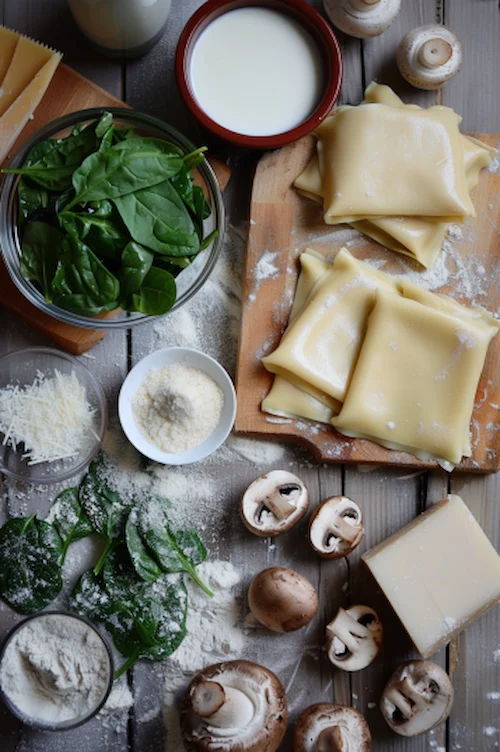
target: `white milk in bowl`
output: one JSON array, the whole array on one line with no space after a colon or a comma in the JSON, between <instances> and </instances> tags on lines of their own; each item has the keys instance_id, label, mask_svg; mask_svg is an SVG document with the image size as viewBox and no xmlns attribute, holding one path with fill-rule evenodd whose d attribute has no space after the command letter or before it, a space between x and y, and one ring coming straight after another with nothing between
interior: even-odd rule
<instances>
[{"instance_id":1,"label":"white milk in bowl","mask_svg":"<svg viewBox=\"0 0 500 752\"><path fill-rule=\"evenodd\" d=\"M250 136L272 136L291 130L307 119L318 105L323 89L324 80L321 54L311 35L296 21L287 14L261 7L248 7L227 12L208 25L194 45L190 66L190 82L193 94L200 108L216 123L234 132Z\"/></svg>"}]
</instances>

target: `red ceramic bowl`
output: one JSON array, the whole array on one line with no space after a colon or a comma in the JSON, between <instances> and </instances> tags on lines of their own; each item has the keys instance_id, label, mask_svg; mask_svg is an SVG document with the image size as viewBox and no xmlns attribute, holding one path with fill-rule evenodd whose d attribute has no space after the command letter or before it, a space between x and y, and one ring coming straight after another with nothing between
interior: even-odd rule
<instances>
[{"instance_id":1,"label":"red ceramic bowl","mask_svg":"<svg viewBox=\"0 0 500 752\"><path fill-rule=\"evenodd\" d=\"M189 20L182 33L176 50L176 75L178 86L185 101L190 110L204 126L217 136L240 146L262 149L277 148L294 141L314 130L329 113L339 97L342 80L342 56L338 40L327 22L304 0L208 0ZM322 97L312 114L295 128L278 134L262 136L245 135L228 129L211 119L200 107L194 95L190 80L190 68L191 58L195 45L201 34L211 22L226 12L249 6L260 6L287 14L300 23L311 35L322 55L324 67L324 88Z\"/></svg>"}]
</instances>

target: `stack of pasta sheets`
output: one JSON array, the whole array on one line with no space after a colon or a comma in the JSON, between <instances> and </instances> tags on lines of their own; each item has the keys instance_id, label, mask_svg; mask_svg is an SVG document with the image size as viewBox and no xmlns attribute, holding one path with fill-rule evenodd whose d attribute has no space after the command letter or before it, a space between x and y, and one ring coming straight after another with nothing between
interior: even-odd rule
<instances>
[{"instance_id":1,"label":"stack of pasta sheets","mask_svg":"<svg viewBox=\"0 0 500 752\"><path fill-rule=\"evenodd\" d=\"M384 273L355 258L344 248L339 251L333 266L312 251L306 251L300 258L302 268L289 326L276 350L262 360L265 367L276 376L271 390L262 403L262 409L271 414L331 423L340 433L350 437L366 438L388 448L408 452L422 459L434 459L450 469L472 452L469 430L475 396L490 341L497 333L499 324L493 316L482 308L466 308L447 296L428 292L409 282Z\"/></svg>"},{"instance_id":2,"label":"stack of pasta sheets","mask_svg":"<svg viewBox=\"0 0 500 752\"><path fill-rule=\"evenodd\" d=\"M481 169L489 165L497 151L473 138L462 135L459 130L461 119L451 108L436 106L424 110L414 105L405 105L389 87L372 83L367 89L363 103L357 107L341 106L316 129L317 146L316 155L294 183L301 193L322 203L325 224L348 223L388 248L410 256L427 268L431 268L439 254L449 223L461 223L475 213L469 192L477 185Z\"/></svg>"},{"instance_id":3,"label":"stack of pasta sheets","mask_svg":"<svg viewBox=\"0 0 500 752\"><path fill-rule=\"evenodd\" d=\"M16 32L0 26L0 165L7 156L10 148L14 143L43 97L61 59L61 54Z\"/></svg>"}]
</instances>

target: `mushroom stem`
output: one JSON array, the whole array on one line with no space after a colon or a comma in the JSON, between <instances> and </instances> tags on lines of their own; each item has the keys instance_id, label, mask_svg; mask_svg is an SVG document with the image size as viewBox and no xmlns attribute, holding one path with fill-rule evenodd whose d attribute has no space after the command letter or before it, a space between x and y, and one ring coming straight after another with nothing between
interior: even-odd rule
<instances>
[{"instance_id":1,"label":"mushroom stem","mask_svg":"<svg viewBox=\"0 0 500 752\"><path fill-rule=\"evenodd\" d=\"M453 50L451 44L446 40L436 37L425 42L421 47L418 53L418 59L422 66L429 69L439 68L450 60Z\"/></svg>"},{"instance_id":2,"label":"mushroom stem","mask_svg":"<svg viewBox=\"0 0 500 752\"><path fill-rule=\"evenodd\" d=\"M333 532L337 533L339 538L349 544L353 542L359 534L358 521L348 516L338 516L335 520L332 525Z\"/></svg>"},{"instance_id":3,"label":"mushroom stem","mask_svg":"<svg viewBox=\"0 0 500 752\"><path fill-rule=\"evenodd\" d=\"M335 725L324 729L319 735L316 744L316 752L344 752L344 747L341 730L339 726Z\"/></svg>"},{"instance_id":4,"label":"mushroom stem","mask_svg":"<svg viewBox=\"0 0 500 752\"><path fill-rule=\"evenodd\" d=\"M327 625L326 630L338 638L352 653L357 649L360 640L365 639L370 636L370 632L368 628L362 625L349 613L340 607L334 622Z\"/></svg>"},{"instance_id":5,"label":"mushroom stem","mask_svg":"<svg viewBox=\"0 0 500 752\"><path fill-rule=\"evenodd\" d=\"M264 499L264 506L270 510L278 520L282 521L291 515L296 510L296 506L290 501L295 495L299 495L301 490L299 486L294 484L288 484L279 487L271 494Z\"/></svg>"},{"instance_id":6,"label":"mushroom stem","mask_svg":"<svg viewBox=\"0 0 500 752\"><path fill-rule=\"evenodd\" d=\"M191 699L193 710L197 716L204 719L212 726L219 728L244 728L251 722L254 714L254 708L253 704L246 694L240 690L229 686L224 687L217 682L205 681L200 683L194 688Z\"/></svg>"}]
</instances>

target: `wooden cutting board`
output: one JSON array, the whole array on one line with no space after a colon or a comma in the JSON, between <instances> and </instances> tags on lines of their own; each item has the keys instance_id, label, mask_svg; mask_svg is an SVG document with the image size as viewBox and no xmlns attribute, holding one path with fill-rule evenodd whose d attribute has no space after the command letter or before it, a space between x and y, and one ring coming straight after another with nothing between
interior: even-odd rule
<instances>
[{"instance_id":1,"label":"wooden cutting board","mask_svg":"<svg viewBox=\"0 0 500 752\"><path fill-rule=\"evenodd\" d=\"M301 421L275 418L261 412L260 403L269 390L273 378L261 364L261 358L276 347L287 325L298 274L298 256L308 245L331 259L344 244L358 258L372 260L385 271L398 274L410 274L412 280L433 290L449 294L464 303L476 303L500 314L500 171L483 171L473 197L477 218L459 227L454 225L435 269L422 275L422 268L405 257L390 251L345 225L327 226L322 222L321 208L312 201L300 196L291 185L313 154L315 140L310 136L275 152L265 154L257 166L253 187L243 286L243 308L236 384L238 397L238 406L235 428L239 433L295 440L307 446L318 461L326 462L405 466L419 468L434 467L434 463L422 461L406 453L387 450L369 441L345 438L329 426ZM500 333L491 344L478 390L472 423L473 456L458 467L461 471L493 472L500 469ZM473 134L488 144L498 147L500 135Z\"/></svg>"},{"instance_id":2,"label":"wooden cutting board","mask_svg":"<svg viewBox=\"0 0 500 752\"><path fill-rule=\"evenodd\" d=\"M42 101L36 110L33 119L29 121L11 151L12 156L25 140L45 124L63 115L83 109L103 106L126 107L129 106L65 65L60 64ZM0 259L0 304L10 309L51 339L63 350L77 355L87 351L95 344L104 337L106 331L80 328L63 323L43 313L27 301L12 282L2 261ZM221 161L211 158L210 163L215 172L223 191L230 177L230 169ZM10 161L8 157L3 166L7 166Z\"/></svg>"}]
</instances>

